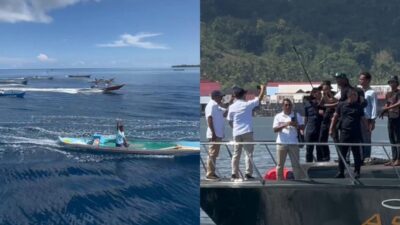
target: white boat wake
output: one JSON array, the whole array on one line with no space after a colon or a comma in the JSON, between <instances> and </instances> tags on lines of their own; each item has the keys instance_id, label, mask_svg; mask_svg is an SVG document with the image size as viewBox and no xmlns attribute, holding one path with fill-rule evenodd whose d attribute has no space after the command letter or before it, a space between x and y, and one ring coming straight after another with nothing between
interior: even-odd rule
<instances>
[{"instance_id":1,"label":"white boat wake","mask_svg":"<svg viewBox=\"0 0 400 225\"><path fill-rule=\"evenodd\" d=\"M31 92L46 92L65 93L69 94L88 93L101 93L104 91L103 90L96 88L38 88L18 87L0 87L2 91L12 91Z\"/></svg>"}]
</instances>

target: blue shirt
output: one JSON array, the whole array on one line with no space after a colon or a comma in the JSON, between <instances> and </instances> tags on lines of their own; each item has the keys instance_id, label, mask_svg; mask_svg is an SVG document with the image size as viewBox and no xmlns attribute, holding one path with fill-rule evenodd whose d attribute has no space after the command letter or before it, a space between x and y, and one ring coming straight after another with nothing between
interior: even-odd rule
<instances>
[{"instance_id":1,"label":"blue shirt","mask_svg":"<svg viewBox=\"0 0 400 225\"><path fill-rule=\"evenodd\" d=\"M367 103L367 105L364 109L364 116L368 119L376 119L377 117L377 97L376 92L372 89L371 88L365 91L365 99Z\"/></svg>"}]
</instances>

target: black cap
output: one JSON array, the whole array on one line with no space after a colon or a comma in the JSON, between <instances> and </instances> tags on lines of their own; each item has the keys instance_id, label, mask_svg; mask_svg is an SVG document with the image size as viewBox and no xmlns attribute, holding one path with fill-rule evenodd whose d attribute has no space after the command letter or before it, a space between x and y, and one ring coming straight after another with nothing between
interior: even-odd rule
<instances>
[{"instance_id":1,"label":"black cap","mask_svg":"<svg viewBox=\"0 0 400 225\"><path fill-rule=\"evenodd\" d=\"M233 94L235 97L239 97L239 98L243 96L243 95L247 93L247 91L239 87L233 87L232 90Z\"/></svg>"},{"instance_id":2,"label":"black cap","mask_svg":"<svg viewBox=\"0 0 400 225\"><path fill-rule=\"evenodd\" d=\"M388 83L395 82L398 84L399 84L398 78L395 74L393 77L392 75L388 81Z\"/></svg>"},{"instance_id":3,"label":"black cap","mask_svg":"<svg viewBox=\"0 0 400 225\"><path fill-rule=\"evenodd\" d=\"M224 95L222 92L218 90L215 90L211 92L211 96L212 98L219 97L223 97Z\"/></svg>"},{"instance_id":4,"label":"black cap","mask_svg":"<svg viewBox=\"0 0 400 225\"><path fill-rule=\"evenodd\" d=\"M322 87L320 86L318 87L313 87L311 91L312 92L321 91L322 89Z\"/></svg>"},{"instance_id":5,"label":"black cap","mask_svg":"<svg viewBox=\"0 0 400 225\"><path fill-rule=\"evenodd\" d=\"M337 78L347 79L347 75L344 73L338 72L334 74L334 77Z\"/></svg>"},{"instance_id":6,"label":"black cap","mask_svg":"<svg viewBox=\"0 0 400 225\"><path fill-rule=\"evenodd\" d=\"M331 90L332 88L331 83L332 82L328 80L324 80L320 85L318 88L321 90L322 90L323 86L326 85L330 87Z\"/></svg>"}]
</instances>

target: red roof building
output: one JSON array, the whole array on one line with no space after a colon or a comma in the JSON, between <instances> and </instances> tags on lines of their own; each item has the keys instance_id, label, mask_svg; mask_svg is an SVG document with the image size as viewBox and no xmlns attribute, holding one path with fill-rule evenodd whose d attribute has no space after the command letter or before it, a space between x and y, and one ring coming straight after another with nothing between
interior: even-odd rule
<instances>
[{"instance_id":1,"label":"red roof building","mask_svg":"<svg viewBox=\"0 0 400 225\"><path fill-rule=\"evenodd\" d=\"M200 96L210 96L211 92L215 90L221 90L221 84L218 82L211 81L207 80L201 80L200 83Z\"/></svg>"}]
</instances>

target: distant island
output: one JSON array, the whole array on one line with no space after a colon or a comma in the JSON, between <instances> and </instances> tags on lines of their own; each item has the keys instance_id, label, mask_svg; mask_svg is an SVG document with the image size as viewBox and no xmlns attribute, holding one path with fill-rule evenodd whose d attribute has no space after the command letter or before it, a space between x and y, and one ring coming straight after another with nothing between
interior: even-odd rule
<instances>
[{"instance_id":1,"label":"distant island","mask_svg":"<svg viewBox=\"0 0 400 225\"><path fill-rule=\"evenodd\" d=\"M180 65L173 65L172 68L183 68L196 67L200 67L200 65L191 65L184 64Z\"/></svg>"}]
</instances>

